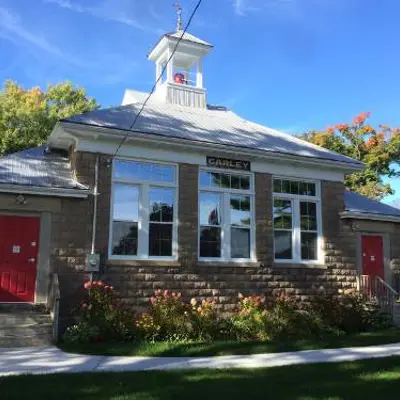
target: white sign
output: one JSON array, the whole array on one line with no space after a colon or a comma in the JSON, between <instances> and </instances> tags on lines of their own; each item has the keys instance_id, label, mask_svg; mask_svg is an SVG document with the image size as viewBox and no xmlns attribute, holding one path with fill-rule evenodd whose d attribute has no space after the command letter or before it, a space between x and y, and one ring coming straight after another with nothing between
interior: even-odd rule
<instances>
[{"instance_id":1,"label":"white sign","mask_svg":"<svg viewBox=\"0 0 400 400\"><path fill-rule=\"evenodd\" d=\"M19 254L21 251L20 246L16 245L15 244L12 248L12 253L17 254Z\"/></svg>"}]
</instances>

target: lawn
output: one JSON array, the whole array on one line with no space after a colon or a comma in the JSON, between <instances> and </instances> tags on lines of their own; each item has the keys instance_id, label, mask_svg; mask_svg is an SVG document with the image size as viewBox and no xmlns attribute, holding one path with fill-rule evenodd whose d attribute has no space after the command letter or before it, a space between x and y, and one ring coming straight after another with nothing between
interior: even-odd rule
<instances>
[{"instance_id":1,"label":"lawn","mask_svg":"<svg viewBox=\"0 0 400 400\"><path fill-rule=\"evenodd\" d=\"M201 370L165 372L107 373L92 373L10 377L0 378L0 396L2 400L41 400L45 399L118 400L176 400L183 399L200 400L209 399L228 400L259 399L314 400L395 399L399 397L400 389L400 356L349 363L329 364L319 364L248 370Z\"/></svg>"},{"instance_id":2,"label":"lawn","mask_svg":"<svg viewBox=\"0 0 400 400\"><path fill-rule=\"evenodd\" d=\"M288 351L293 351L334 348L376 345L400 342L400 329L390 329L382 331L363 333L338 337L334 336L321 339L300 340L287 342L251 342L223 341L208 343L197 342L193 343L168 342L150 343L102 343L80 344L67 344L63 343L59 346L65 351L75 353L87 354L137 356L203 356L226 355L241 355L263 353L272 353Z\"/></svg>"}]
</instances>

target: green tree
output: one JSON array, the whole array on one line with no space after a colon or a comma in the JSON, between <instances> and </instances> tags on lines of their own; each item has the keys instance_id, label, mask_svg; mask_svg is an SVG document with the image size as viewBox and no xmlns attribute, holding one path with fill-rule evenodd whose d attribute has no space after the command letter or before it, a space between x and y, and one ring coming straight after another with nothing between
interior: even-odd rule
<instances>
[{"instance_id":1,"label":"green tree","mask_svg":"<svg viewBox=\"0 0 400 400\"><path fill-rule=\"evenodd\" d=\"M0 92L0 154L3 155L43 144L51 132L54 126L59 119L68 117L72 115L90 111L99 107L98 103L94 99L87 97L85 90L80 87L76 87L70 82L61 83L56 85L49 85L47 91L43 91L39 88L35 87L27 90L16 83L12 81L6 81L3 88Z\"/></svg>"},{"instance_id":2,"label":"green tree","mask_svg":"<svg viewBox=\"0 0 400 400\"><path fill-rule=\"evenodd\" d=\"M358 192L371 198L379 200L385 196L394 192L390 184L383 184L383 176L394 177L400 176L398 166L400 159L400 129L382 125L375 128L368 124L367 121L370 116L370 112L365 112L355 117L350 124L338 124L332 127L329 127L322 131L312 131L301 136L301 138L317 145L353 158L364 163L365 167L362 171L345 176L345 181L346 187L351 190Z\"/></svg>"}]
</instances>

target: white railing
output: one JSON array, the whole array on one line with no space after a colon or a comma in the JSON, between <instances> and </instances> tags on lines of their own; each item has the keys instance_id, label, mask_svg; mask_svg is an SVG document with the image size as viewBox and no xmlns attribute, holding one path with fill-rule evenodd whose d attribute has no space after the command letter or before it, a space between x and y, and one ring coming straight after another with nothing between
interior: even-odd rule
<instances>
[{"instance_id":1,"label":"white railing","mask_svg":"<svg viewBox=\"0 0 400 400\"><path fill-rule=\"evenodd\" d=\"M376 302L378 304L382 311L387 312L393 315L393 310L396 299L400 294L379 276L361 275L357 279L358 289L359 293L368 300Z\"/></svg>"}]
</instances>

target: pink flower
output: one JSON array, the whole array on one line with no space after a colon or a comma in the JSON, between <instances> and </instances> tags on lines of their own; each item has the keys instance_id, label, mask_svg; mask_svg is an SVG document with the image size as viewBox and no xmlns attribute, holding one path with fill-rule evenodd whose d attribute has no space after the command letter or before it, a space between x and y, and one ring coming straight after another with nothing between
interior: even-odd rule
<instances>
[{"instance_id":1,"label":"pink flower","mask_svg":"<svg viewBox=\"0 0 400 400\"><path fill-rule=\"evenodd\" d=\"M92 286L92 282L88 281L86 283L85 281L84 287L86 290L90 289Z\"/></svg>"}]
</instances>

